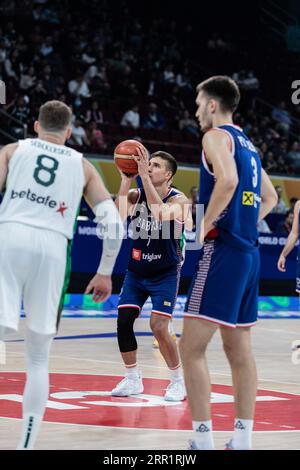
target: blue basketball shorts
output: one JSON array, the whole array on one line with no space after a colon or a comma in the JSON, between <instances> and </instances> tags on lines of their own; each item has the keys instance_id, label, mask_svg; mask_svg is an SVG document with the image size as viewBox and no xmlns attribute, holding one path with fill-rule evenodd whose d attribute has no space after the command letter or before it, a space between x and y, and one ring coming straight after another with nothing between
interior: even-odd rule
<instances>
[{"instance_id":1,"label":"blue basketball shorts","mask_svg":"<svg viewBox=\"0 0 300 470\"><path fill-rule=\"evenodd\" d=\"M230 328L253 326L257 322L260 261L259 249L252 252L242 251L225 243L221 238L205 242L195 275L188 296L184 316L206 320Z\"/></svg>"},{"instance_id":2,"label":"blue basketball shorts","mask_svg":"<svg viewBox=\"0 0 300 470\"><path fill-rule=\"evenodd\" d=\"M149 277L143 277L139 274L128 270L125 277L122 289L120 294L118 308L130 307L137 308L140 314L142 308L149 296L152 302L152 313L171 318L176 302L180 277L180 266L176 266L161 274Z\"/></svg>"}]
</instances>

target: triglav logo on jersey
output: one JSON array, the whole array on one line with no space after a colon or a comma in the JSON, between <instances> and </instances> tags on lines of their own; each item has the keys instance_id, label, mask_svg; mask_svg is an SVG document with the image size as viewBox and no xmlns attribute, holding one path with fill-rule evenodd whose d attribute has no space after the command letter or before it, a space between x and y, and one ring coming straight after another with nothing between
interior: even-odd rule
<instances>
[{"instance_id":1,"label":"triglav logo on jersey","mask_svg":"<svg viewBox=\"0 0 300 470\"><path fill-rule=\"evenodd\" d=\"M152 262L154 260L159 260L163 257L162 256L161 254L147 253L143 253L142 256L143 260L145 260L149 262Z\"/></svg>"},{"instance_id":2,"label":"triglav logo on jersey","mask_svg":"<svg viewBox=\"0 0 300 470\"><path fill-rule=\"evenodd\" d=\"M135 261L139 261L141 260L141 256L142 254L141 250L133 249L132 252L132 257Z\"/></svg>"},{"instance_id":3,"label":"triglav logo on jersey","mask_svg":"<svg viewBox=\"0 0 300 470\"><path fill-rule=\"evenodd\" d=\"M136 261L141 261L141 259L145 260L146 261L151 262L154 260L160 260L162 256L161 254L147 253L142 253L142 251L134 248L132 250L132 259Z\"/></svg>"},{"instance_id":4,"label":"triglav logo on jersey","mask_svg":"<svg viewBox=\"0 0 300 470\"><path fill-rule=\"evenodd\" d=\"M17 199L25 199L31 202L48 207L51 209L58 209L54 212L56 212L60 213L64 218L64 213L68 208L64 202L59 203L53 199L49 195L47 196L40 196L28 189L27 191L23 190L18 192L14 190L11 191L11 195L10 197L12 200Z\"/></svg>"}]
</instances>

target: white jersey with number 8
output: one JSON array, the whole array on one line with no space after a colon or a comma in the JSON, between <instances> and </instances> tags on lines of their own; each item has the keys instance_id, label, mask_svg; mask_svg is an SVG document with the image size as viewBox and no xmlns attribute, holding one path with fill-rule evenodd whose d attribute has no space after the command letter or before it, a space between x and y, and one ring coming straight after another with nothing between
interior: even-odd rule
<instances>
[{"instance_id":1,"label":"white jersey with number 8","mask_svg":"<svg viewBox=\"0 0 300 470\"><path fill-rule=\"evenodd\" d=\"M74 226L85 183L83 168L82 154L65 146L52 143L36 138L20 140L17 148L10 160L5 194L0 209L0 223L9 222L16 222L61 233L69 239L73 237Z\"/></svg>"}]
</instances>

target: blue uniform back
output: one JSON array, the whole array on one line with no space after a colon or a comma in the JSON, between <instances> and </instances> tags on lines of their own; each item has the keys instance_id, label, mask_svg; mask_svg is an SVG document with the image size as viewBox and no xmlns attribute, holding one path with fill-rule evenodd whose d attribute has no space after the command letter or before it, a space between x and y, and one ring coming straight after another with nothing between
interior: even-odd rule
<instances>
[{"instance_id":1,"label":"blue uniform back","mask_svg":"<svg viewBox=\"0 0 300 470\"><path fill-rule=\"evenodd\" d=\"M221 238L230 245L246 251L252 251L256 249L258 245L258 235L257 226L261 197L260 198L261 184L261 163L260 158L254 146L248 138L239 127L231 124L227 124L215 128L227 133L231 137L232 153L236 163L239 182L232 199L227 207L215 223ZM206 162L204 153L202 153L200 184L200 193L199 202L204 205L205 211L209 202L212 192L214 188L215 180L212 170Z\"/></svg>"},{"instance_id":2,"label":"blue uniform back","mask_svg":"<svg viewBox=\"0 0 300 470\"><path fill-rule=\"evenodd\" d=\"M129 233L133 239L131 247L131 251L128 269L145 277L154 275L179 265L183 261L184 253L184 225L176 220L162 222L153 218L148 206L144 189L139 189L140 193L138 202L134 212L130 226ZM169 192L163 200L164 203L175 196L181 195L181 193L172 187Z\"/></svg>"}]
</instances>

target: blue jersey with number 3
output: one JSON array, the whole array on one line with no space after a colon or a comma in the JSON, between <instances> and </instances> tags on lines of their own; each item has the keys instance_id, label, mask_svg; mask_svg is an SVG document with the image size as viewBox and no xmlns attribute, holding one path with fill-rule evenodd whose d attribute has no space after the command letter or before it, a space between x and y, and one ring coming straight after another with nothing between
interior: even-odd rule
<instances>
[{"instance_id":1,"label":"blue jersey with number 3","mask_svg":"<svg viewBox=\"0 0 300 470\"><path fill-rule=\"evenodd\" d=\"M254 146L248 138L239 127L231 124L227 124L212 129L224 132L230 137L232 154L236 164L239 181L238 185L230 202L215 223L221 238L230 245L246 251L252 251L256 249L258 245L258 235L257 226L261 197L260 198L261 184L261 163L260 158ZM215 179L212 168L207 163L204 152L202 155L200 185L200 204L204 204L205 210L209 202L215 183Z\"/></svg>"}]
</instances>

